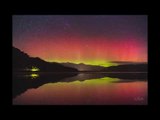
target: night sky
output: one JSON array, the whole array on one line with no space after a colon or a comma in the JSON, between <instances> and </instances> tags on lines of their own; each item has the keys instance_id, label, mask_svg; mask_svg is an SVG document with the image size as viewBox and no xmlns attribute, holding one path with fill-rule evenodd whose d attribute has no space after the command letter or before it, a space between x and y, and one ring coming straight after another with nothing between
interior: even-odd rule
<instances>
[{"instance_id":1,"label":"night sky","mask_svg":"<svg viewBox=\"0 0 160 120\"><path fill-rule=\"evenodd\" d=\"M54 62L65 62L82 63L94 65L108 66L112 65L111 61L118 61L141 62L147 62L147 15L13 15L13 46L23 51L28 54L32 57L39 57L45 61Z\"/></svg>"}]
</instances>

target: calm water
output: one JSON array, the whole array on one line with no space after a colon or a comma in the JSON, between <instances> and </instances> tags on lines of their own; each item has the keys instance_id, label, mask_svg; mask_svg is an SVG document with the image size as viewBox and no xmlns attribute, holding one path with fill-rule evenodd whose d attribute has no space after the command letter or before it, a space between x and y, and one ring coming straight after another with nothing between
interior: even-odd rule
<instances>
[{"instance_id":1,"label":"calm water","mask_svg":"<svg viewBox=\"0 0 160 120\"><path fill-rule=\"evenodd\" d=\"M16 105L147 105L147 78L145 77L142 78L138 76L147 76L143 73L140 74L136 73L125 73L126 76L133 76L123 79L122 80L121 76L125 76L117 73L107 74L109 73L94 73L88 72L90 73L17 73L13 75L13 84L12 88L13 94L13 104ZM116 76L114 77L107 77L109 76Z\"/></svg>"}]
</instances>

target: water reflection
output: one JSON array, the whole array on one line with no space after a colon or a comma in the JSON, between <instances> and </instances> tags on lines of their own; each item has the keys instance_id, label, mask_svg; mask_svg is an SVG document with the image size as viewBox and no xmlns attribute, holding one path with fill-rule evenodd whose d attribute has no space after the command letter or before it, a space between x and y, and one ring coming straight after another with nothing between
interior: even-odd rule
<instances>
[{"instance_id":1,"label":"water reflection","mask_svg":"<svg viewBox=\"0 0 160 120\"><path fill-rule=\"evenodd\" d=\"M65 74L57 73L43 73L37 72L39 73L20 72L22 73L13 73L12 80L12 97L15 98L16 96L21 94L27 90L33 88L37 88L42 85L48 83L52 83L61 81L62 79L71 77L77 75L77 73L63 73Z\"/></svg>"},{"instance_id":2,"label":"water reflection","mask_svg":"<svg viewBox=\"0 0 160 120\"><path fill-rule=\"evenodd\" d=\"M49 83L42 86L36 89L31 89L26 91L26 92L14 99L13 104L28 104L33 105L31 104L38 105L44 104L47 105L104 105L123 104L125 105L130 104L134 105L134 104L138 105L139 104L147 104L147 93L146 95L147 87L147 83L145 82L122 83L112 83L115 81L119 81L119 79L114 79L106 77L107 78L96 79L81 81L65 82ZM142 98L139 101L138 98Z\"/></svg>"},{"instance_id":3,"label":"water reflection","mask_svg":"<svg viewBox=\"0 0 160 120\"><path fill-rule=\"evenodd\" d=\"M35 73L33 73L29 75L25 75L25 77L30 77L31 79L35 79L39 77L39 74Z\"/></svg>"},{"instance_id":4,"label":"water reflection","mask_svg":"<svg viewBox=\"0 0 160 120\"><path fill-rule=\"evenodd\" d=\"M111 76L116 76L115 78L107 77L108 73L78 73L80 74L74 73L38 73L30 74L26 75L26 73L17 73L19 74L14 74L13 79L13 84L12 88L13 92L13 104L21 104L28 105L26 104L41 105L41 104L48 105L90 105L94 105L127 104L140 105L147 104L147 83L146 78L140 79L136 78L135 76L129 79L121 79L117 77L117 75L113 75Z\"/></svg>"}]
</instances>

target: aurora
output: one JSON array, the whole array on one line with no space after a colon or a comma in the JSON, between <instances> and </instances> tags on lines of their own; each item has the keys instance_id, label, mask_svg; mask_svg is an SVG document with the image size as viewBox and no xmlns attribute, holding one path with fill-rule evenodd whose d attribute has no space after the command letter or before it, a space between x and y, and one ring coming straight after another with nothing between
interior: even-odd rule
<instances>
[{"instance_id":1,"label":"aurora","mask_svg":"<svg viewBox=\"0 0 160 120\"><path fill-rule=\"evenodd\" d=\"M111 61L120 61L143 62L147 62L147 16L143 15L35 15L13 15L13 46L17 47L28 54L33 57L38 57L46 61L51 62L56 62L60 63L69 62L78 64L82 63L90 65L97 65L106 67L111 66L116 66L117 64Z\"/></svg>"}]
</instances>

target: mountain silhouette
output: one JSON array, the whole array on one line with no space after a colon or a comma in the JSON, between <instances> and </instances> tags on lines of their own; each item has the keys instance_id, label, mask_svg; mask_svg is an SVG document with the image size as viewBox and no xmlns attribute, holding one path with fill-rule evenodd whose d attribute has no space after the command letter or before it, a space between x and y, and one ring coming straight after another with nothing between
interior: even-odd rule
<instances>
[{"instance_id":1,"label":"mountain silhouette","mask_svg":"<svg viewBox=\"0 0 160 120\"><path fill-rule=\"evenodd\" d=\"M146 63L138 63L140 64L137 63L135 64L127 64L115 66L108 67L103 69L102 71L109 72L147 72L147 70L148 68Z\"/></svg>"},{"instance_id":2,"label":"mountain silhouette","mask_svg":"<svg viewBox=\"0 0 160 120\"><path fill-rule=\"evenodd\" d=\"M87 65L82 63L78 64L70 63L66 62L68 63L60 63L63 65L67 67L71 67L76 69L82 72L94 72L92 71L97 72L147 72L147 63L143 63L131 62L115 62L119 64L120 65L115 66L106 67L91 65Z\"/></svg>"},{"instance_id":3,"label":"mountain silhouette","mask_svg":"<svg viewBox=\"0 0 160 120\"><path fill-rule=\"evenodd\" d=\"M54 62L50 63L52 62L47 62L37 57L35 58L31 57L25 53L14 47L12 47L12 65L13 71L25 71L31 69L32 67L36 67L37 68L42 72L77 72L78 70L74 68L64 66L58 63Z\"/></svg>"},{"instance_id":4,"label":"mountain silhouette","mask_svg":"<svg viewBox=\"0 0 160 120\"><path fill-rule=\"evenodd\" d=\"M63 65L67 67L71 67L77 69L79 71L98 71L96 72L103 70L105 67L94 65L87 65L82 63L78 64L66 62L67 63L60 63Z\"/></svg>"}]
</instances>

